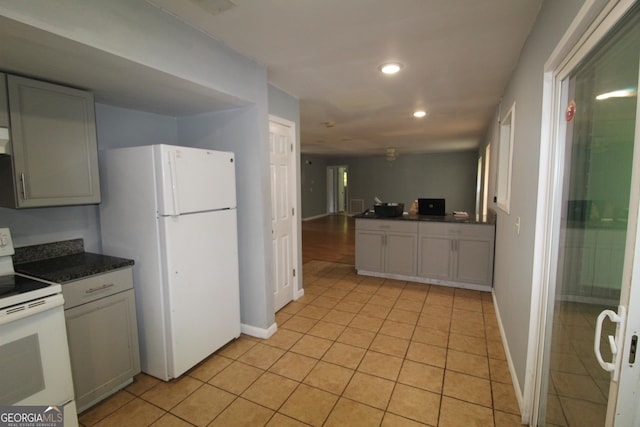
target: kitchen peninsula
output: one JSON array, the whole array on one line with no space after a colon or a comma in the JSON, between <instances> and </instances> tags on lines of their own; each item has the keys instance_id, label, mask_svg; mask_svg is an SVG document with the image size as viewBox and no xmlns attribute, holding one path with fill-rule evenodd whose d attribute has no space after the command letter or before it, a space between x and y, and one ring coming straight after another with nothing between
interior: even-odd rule
<instances>
[{"instance_id":1,"label":"kitchen peninsula","mask_svg":"<svg viewBox=\"0 0 640 427\"><path fill-rule=\"evenodd\" d=\"M494 248L495 236L495 222L493 217L470 216L460 217L451 215L441 216L405 215L394 217L381 217L371 213L356 215L356 243L355 247L356 267L358 274L379 277L450 286L491 292L493 277Z\"/></svg>"}]
</instances>

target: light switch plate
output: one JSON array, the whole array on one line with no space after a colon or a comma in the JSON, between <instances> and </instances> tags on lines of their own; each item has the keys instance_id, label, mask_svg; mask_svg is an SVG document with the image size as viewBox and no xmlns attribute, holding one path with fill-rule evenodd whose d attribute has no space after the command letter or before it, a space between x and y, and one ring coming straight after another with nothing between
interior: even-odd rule
<instances>
[{"instance_id":1,"label":"light switch plate","mask_svg":"<svg viewBox=\"0 0 640 427\"><path fill-rule=\"evenodd\" d=\"M14 249L10 231L9 228L0 228L0 256L10 256L14 254Z\"/></svg>"}]
</instances>

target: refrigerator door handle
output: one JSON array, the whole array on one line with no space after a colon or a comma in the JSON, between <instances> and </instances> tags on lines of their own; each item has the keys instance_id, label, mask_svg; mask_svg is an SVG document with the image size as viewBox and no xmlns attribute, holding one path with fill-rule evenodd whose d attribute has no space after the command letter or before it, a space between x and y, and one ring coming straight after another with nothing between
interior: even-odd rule
<instances>
[{"instance_id":1,"label":"refrigerator door handle","mask_svg":"<svg viewBox=\"0 0 640 427\"><path fill-rule=\"evenodd\" d=\"M169 151L169 163L171 179L172 197L173 208L173 212L172 216L177 216L180 214L180 210L178 194L178 190L177 173L175 151Z\"/></svg>"}]
</instances>

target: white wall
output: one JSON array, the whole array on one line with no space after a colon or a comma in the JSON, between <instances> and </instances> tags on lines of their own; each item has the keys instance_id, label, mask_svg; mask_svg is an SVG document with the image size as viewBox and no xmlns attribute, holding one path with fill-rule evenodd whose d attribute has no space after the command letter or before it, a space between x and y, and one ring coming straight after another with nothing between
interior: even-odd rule
<instances>
[{"instance_id":1,"label":"white wall","mask_svg":"<svg viewBox=\"0 0 640 427\"><path fill-rule=\"evenodd\" d=\"M494 282L494 295L506 337L507 350L511 359L521 394L524 390L528 347L534 249L534 238L541 127L543 70L546 61L582 5L584 0L546 0L543 5L533 29L524 47L518 64L504 93L500 108L496 113L486 140L492 143L491 161L490 200L496 193L496 175L498 139L498 122L515 101L515 136L513 158L513 174L511 184L511 202L509 215L497 207L493 202L489 206L497 211ZM520 233L516 234L516 219L520 217ZM484 147L479 151L484 154Z\"/></svg>"}]
</instances>

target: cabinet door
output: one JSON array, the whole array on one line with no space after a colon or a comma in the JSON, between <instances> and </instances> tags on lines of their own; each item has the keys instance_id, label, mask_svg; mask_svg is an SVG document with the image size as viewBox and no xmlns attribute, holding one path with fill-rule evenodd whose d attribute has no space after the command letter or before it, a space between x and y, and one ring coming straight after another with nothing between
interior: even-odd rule
<instances>
[{"instance_id":1,"label":"cabinet door","mask_svg":"<svg viewBox=\"0 0 640 427\"><path fill-rule=\"evenodd\" d=\"M461 282L489 285L492 285L493 263L493 248L492 241L486 240L460 239L454 242L456 255L455 272L454 280Z\"/></svg>"},{"instance_id":2,"label":"cabinet door","mask_svg":"<svg viewBox=\"0 0 640 427\"><path fill-rule=\"evenodd\" d=\"M422 277L446 280L451 279L451 271L453 263L453 254L452 249L453 241L449 238L441 236L425 236L420 236L419 246L418 275Z\"/></svg>"},{"instance_id":3,"label":"cabinet door","mask_svg":"<svg viewBox=\"0 0 640 427\"><path fill-rule=\"evenodd\" d=\"M12 147L17 207L54 206L99 203L100 199L94 103L92 93L15 76L8 76L9 107L11 123Z\"/></svg>"},{"instance_id":4,"label":"cabinet door","mask_svg":"<svg viewBox=\"0 0 640 427\"><path fill-rule=\"evenodd\" d=\"M138 348L138 338L136 322L134 291L131 289L126 291L92 302L65 311L66 323L76 401L80 412L116 390L140 371Z\"/></svg>"},{"instance_id":5,"label":"cabinet door","mask_svg":"<svg viewBox=\"0 0 640 427\"><path fill-rule=\"evenodd\" d=\"M384 272L384 248L383 244L384 240L384 233L372 231L356 231L356 245L355 249L356 261L356 269L361 270L375 272Z\"/></svg>"},{"instance_id":6,"label":"cabinet door","mask_svg":"<svg viewBox=\"0 0 640 427\"><path fill-rule=\"evenodd\" d=\"M385 237L385 272L392 274L399 274L411 276L416 276L417 247L417 235L414 233L410 234L406 233L394 233L388 232Z\"/></svg>"}]
</instances>

